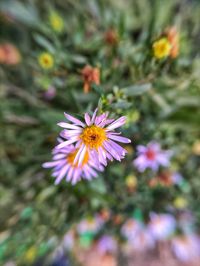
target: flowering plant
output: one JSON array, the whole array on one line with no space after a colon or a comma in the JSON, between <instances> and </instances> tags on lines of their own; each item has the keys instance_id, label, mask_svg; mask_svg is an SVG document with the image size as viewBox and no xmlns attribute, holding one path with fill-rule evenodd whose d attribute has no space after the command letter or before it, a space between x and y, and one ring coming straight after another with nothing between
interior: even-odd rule
<instances>
[{"instance_id":1,"label":"flowering plant","mask_svg":"<svg viewBox=\"0 0 200 266\"><path fill-rule=\"evenodd\" d=\"M199 68L200 64L198 46L200 26L199 21L200 6L198 1L151 1L147 0L107 1L55 1L14 1L0 0L0 9L1 34L0 43L0 140L0 175L1 179L0 194L1 204L0 265L32 265L36 259L54 259L55 251L62 249L64 258L72 253L72 261L80 254L91 249L108 260L116 259L119 248L128 256L136 256L142 252L152 257L151 249L157 254L160 247L170 248L177 259L186 262L199 259L199 240L198 229L200 225L199 199L200 179L199 163L200 147L199 122L200 118L199 107L200 83Z\"/></svg>"}]
</instances>

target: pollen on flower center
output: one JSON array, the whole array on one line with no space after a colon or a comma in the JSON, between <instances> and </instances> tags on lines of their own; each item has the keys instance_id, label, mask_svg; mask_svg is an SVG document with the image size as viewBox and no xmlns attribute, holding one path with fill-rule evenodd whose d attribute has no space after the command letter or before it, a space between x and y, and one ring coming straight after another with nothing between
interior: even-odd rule
<instances>
[{"instance_id":1,"label":"pollen on flower center","mask_svg":"<svg viewBox=\"0 0 200 266\"><path fill-rule=\"evenodd\" d=\"M159 59L169 56L171 48L172 48L170 42L165 38L161 38L161 39L155 42L154 41L153 48L154 52L154 56Z\"/></svg>"},{"instance_id":2,"label":"pollen on flower center","mask_svg":"<svg viewBox=\"0 0 200 266\"><path fill-rule=\"evenodd\" d=\"M70 164L74 167L78 167L78 163L78 162L74 164L74 160L78 151L78 149L76 149L76 150L68 155L66 159L68 162ZM84 165L88 163L89 159L89 155L87 151L84 156L83 160L80 166L79 167L83 167Z\"/></svg>"},{"instance_id":3,"label":"pollen on flower center","mask_svg":"<svg viewBox=\"0 0 200 266\"><path fill-rule=\"evenodd\" d=\"M150 160L154 160L156 156L155 152L152 150L150 149L146 151L146 157Z\"/></svg>"},{"instance_id":4,"label":"pollen on flower center","mask_svg":"<svg viewBox=\"0 0 200 266\"><path fill-rule=\"evenodd\" d=\"M85 128L82 133L80 137L85 145L92 149L97 149L102 146L103 142L107 139L105 129L102 128L94 125Z\"/></svg>"}]
</instances>

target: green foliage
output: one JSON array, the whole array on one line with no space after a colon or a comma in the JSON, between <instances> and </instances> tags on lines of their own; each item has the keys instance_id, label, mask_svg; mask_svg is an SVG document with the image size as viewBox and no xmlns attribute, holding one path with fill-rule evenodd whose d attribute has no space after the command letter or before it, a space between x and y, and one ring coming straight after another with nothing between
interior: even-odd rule
<instances>
[{"instance_id":1,"label":"green foliage","mask_svg":"<svg viewBox=\"0 0 200 266\"><path fill-rule=\"evenodd\" d=\"M106 1L75 1L71 0L39 1L2 0L0 4L0 42L11 42L17 46L21 54L22 60L17 66L0 65L0 177L0 206L1 210L0 223L0 264L12 259L17 261L18 265L29 265L25 258L30 247L35 246L37 251L35 256L44 255L57 245L65 232L76 222L87 215L92 215L104 208L112 210L114 214L121 214L125 217L135 216L147 219L150 211L166 211L173 203L175 198L180 196L186 198L189 206L196 218L197 225L200 225L199 197L200 183L199 153L194 152L193 146L196 140L200 140L200 62L198 45L200 28L200 6L198 1L187 1L176 0L164 1L158 0L116 1L112 0ZM51 159L50 151L54 146L60 129L56 124L64 118L63 112L83 116L86 111L92 112L97 106L103 111L109 111L112 117L127 116L127 124L122 130L124 135L132 139L132 144L128 147L131 151L123 162L110 164L106 170L97 179L90 182L82 181L74 187L64 181L56 187L50 172L43 170L41 164ZM131 164L136 155L134 151L137 144L145 144L152 140L157 140L164 148L173 150L174 154L170 170L180 172L184 178L182 186L150 188L148 183L155 176L150 170L141 175ZM175 59L156 60L152 54L152 42L171 24L176 25L180 33L180 55ZM101 85L92 84L89 94L84 94L81 69L87 64L98 67L101 74ZM49 14L53 9L64 19L64 30L59 33L52 28L49 21ZM52 69L42 69L38 62L38 57L41 52L49 52L54 58L54 65ZM105 32L110 29L115 29L119 40L115 46L105 42ZM125 180L130 173L137 177L137 187L135 192L129 192ZM56 97L51 101L46 101L42 95L50 86L56 87ZM87 246L91 240L91 235L85 235L80 239L81 245ZM110 230L115 231L112 225Z\"/></svg>"}]
</instances>

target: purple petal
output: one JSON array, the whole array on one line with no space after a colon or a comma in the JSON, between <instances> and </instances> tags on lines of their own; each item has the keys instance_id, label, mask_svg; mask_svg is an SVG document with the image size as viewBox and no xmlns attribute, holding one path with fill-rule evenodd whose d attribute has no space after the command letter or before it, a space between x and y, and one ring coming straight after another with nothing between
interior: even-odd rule
<instances>
[{"instance_id":1,"label":"purple petal","mask_svg":"<svg viewBox=\"0 0 200 266\"><path fill-rule=\"evenodd\" d=\"M113 134L108 134L108 136L109 138L122 143L129 143L132 141L129 139L124 137L112 135Z\"/></svg>"},{"instance_id":2,"label":"purple petal","mask_svg":"<svg viewBox=\"0 0 200 266\"><path fill-rule=\"evenodd\" d=\"M112 148L112 147L109 143L108 141L104 141L103 145L104 147L107 151L108 152L117 160L120 161L120 157L116 151L116 150Z\"/></svg>"},{"instance_id":3,"label":"purple petal","mask_svg":"<svg viewBox=\"0 0 200 266\"><path fill-rule=\"evenodd\" d=\"M97 107L94 112L91 120L91 124L95 124L94 123L98 109Z\"/></svg>"},{"instance_id":4,"label":"purple petal","mask_svg":"<svg viewBox=\"0 0 200 266\"><path fill-rule=\"evenodd\" d=\"M63 167L56 179L55 182L55 184L61 183L60 182L66 174L70 166L68 163L67 165Z\"/></svg>"},{"instance_id":5,"label":"purple petal","mask_svg":"<svg viewBox=\"0 0 200 266\"><path fill-rule=\"evenodd\" d=\"M60 134L62 137L67 139L71 137L80 136L80 135L82 131L82 129L78 130L66 130L61 132Z\"/></svg>"},{"instance_id":6,"label":"purple petal","mask_svg":"<svg viewBox=\"0 0 200 266\"><path fill-rule=\"evenodd\" d=\"M72 178L74 169L75 168L71 167L68 172L66 179L69 183L70 182Z\"/></svg>"},{"instance_id":7,"label":"purple petal","mask_svg":"<svg viewBox=\"0 0 200 266\"><path fill-rule=\"evenodd\" d=\"M95 125L99 125L100 123L106 119L106 114L104 113L102 114L101 115L96 117L95 121Z\"/></svg>"},{"instance_id":8,"label":"purple petal","mask_svg":"<svg viewBox=\"0 0 200 266\"><path fill-rule=\"evenodd\" d=\"M144 171L148 166L147 161L145 156L141 155L139 157L135 159L133 163L139 172L144 172Z\"/></svg>"},{"instance_id":9,"label":"purple petal","mask_svg":"<svg viewBox=\"0 0 200 266\"><path fill-rule=\"evenodd\" d=\"M126 121L126 117L124 116L122 117L121 117L108 126L107 129L109 131L119 127L123 125Z\"/></svg>"},{"instance_id":10,"label":"purple petal","mask_svg":"<svg viewBox=\"0 0 200 266\"><path fill-rule=\"evenodd\" d=\"M76 162L78 162L78 166L80 167L84 159L87 149L87 147L83 144L81 148L79 150L75 158L74 162L76 165Z\"/></svg>"},{"instance_id":11,"label":"purple petal","mask_svg":"<svg viewBox=\"0 0 200 266\"><path fill-rule=\"evenodd\" d=\"M88 113L86 113L85 116L85 121L88 126L92 125L91 124L91 119Z\"/></svg>"},{"instance_id":12,"label":"purple petal","mask_svg":"<svg viewBox=\"0 0 200 266\"><path fill-rule=\"evenodd\" d=\"M160 165L165 166L165 167L169 165L169 160L168 156L165 155L165 153L161 153L157 155L157 161Z\"/></svg>"},{"instance_id":13,"label":"purple petal","mask_svg":"<svg viewBox=\"0 0 200 266\"><path fill-rule=\"evenodd\" d=\"M146 153L147 149L147 147L142 145L138 145L136 148L139 153Z\"/></svg>"},{"instance_id":14,"label":"purple petal","mask_svg":"<svg viewBox=\"0 0 200 266\"><path fill-rule=\"evenodd\" d=\"M99 147L98 149L99 157L100 162L105 166L107 165L106 157L106 153L105 152L102 148L103 147Z\"/></svg>"},{"instance_id":15,"label":"purple petal","mask_svg":"<svg viewBox=\"0 0 200 266\"><path fill-rule=\"evenodd\" d=\"M59 161L54 161L52 162L47 162L42 164L42 167L45 168L50 168L54 167L59 164Z\"/></svg>"},{"instance_id":16,"label":"purple petal","mask_svg":"<svg viewBox=\"0 0 200 266\"><path fill-rule=\"evenodd\" d=\"M83 127L85 127L85 124L78 119L66 113L64 113L65 117L70 121L77 125L79 125Z\"/></svg>"},{"instance_id":17,"label":"purple petal","mask_svg":"<svg viewBox=\"0 0 200 266\"><path fill-rule=\"evenodd\" d=\"M59 149L64 147L77 141L78 139L78 137L73 137L72 139L65 141L57 145L57 146L55 147Z\"/></svg>"},{"instance_id":18,"label":"purple petal","mask_svg":"<svg viewBox=\"0 0 200 266\"><path fill-rule=\"evenodd\" d=\"M82 170L80 169L74 169L74 173L72 179L71 183L72 181L72 185L75 185L79 180L80 182Z\"/></svg>"},{"instance_id":19,"label":"purple petal","mask_svg":"<svg viewBox=\"0 0 200 266\"><path fill-rule=\"evenodd\" d=\"M128 152L126 150L115 142L111 140L107 141L109 142L109 145L110 143L112 147L120 154L122 154L119 156L123 155L121 156L126 156L124 155Z\"/></svg>"},{"instance_id":20,"label":"purple petal","mask_svg":"<svg viewBox=\"0 0 200 266\"><path fill-rule=\"evenodd\" d=\"M80 127L76 126L75 125L64 122L60 122L56 124L58 125L58 126L69 129L80 129Z\"/></svg>"},{"instance_id":21,"label":"purple petal","mask_svg":"<svg viewBox=\"0 0 200 266\"><path fill-rule=\"evenodd\" d=\"M61 154L57 154L53 156L53 160L57 160L62 159L66 157L66 154L59 153Z\"/></svg>"},{"instance_id":22,"label":"purple petal","mask_svg":"<svg viewBox=\"0 0 200 266\"><path fill-rule=\"evenodd\" d=\"M87 171L90 175L91 176L96 177L97 175L97 174L92 168L87 165L86 164L84 168L88 170Z\"/></svg>"}]
</instances>

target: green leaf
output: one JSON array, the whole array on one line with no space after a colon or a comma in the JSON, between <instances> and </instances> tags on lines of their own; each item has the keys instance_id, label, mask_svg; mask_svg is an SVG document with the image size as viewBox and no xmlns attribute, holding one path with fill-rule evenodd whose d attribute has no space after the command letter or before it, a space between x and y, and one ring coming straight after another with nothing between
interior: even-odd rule
<instances>
[{"instance_id":1,"label":"green leaf","mask_svg":"<svg viewBox=\"0 0 200 266\"><path fill-rule=\"evenodd\" d=\"M21 213L20 215L21 219L28 219L32 216L33 210L31 207L26 207Z\"/></svg>"},{"instance_id":2,"label":"green leaf","mask_svg":"<svg viewBox=\"0 0 200 266\"><path fill-rule=\"evenodd\" d=\"M92 233L88 232L87 232L83 234L82 234L79 239L79 242L81 247L85 247L86 248L91 246L92 241L94 237Z\"/></svg>"},{"instance_id":3,"label":"green leaf","mask_svg":"<svg viewBox=\"0 0 200 266\"><path fill-rule=\"evenodd\" d=\"M132 103L128 103L127 101L120 100L122 101L116 102L118 103L111 104L112 108L117 109L126 109L131 107L132 105Z\"/></svg>"},{"instance_id":4,"label":"green leaf","mask_svg":"<svg viewBox=\"0 0 200 266\"><path fill-rule=\"evenodd\" d=\"M129 96L136 96L141 95L145 93L151 89L152 87L153 86L149 83L146 84L138 85L127 86L129 87L127 87L120 90L126 95Z\"/></svg>"},{"instance_id":5,"label":"green leaf","mask_svg":"<svg viewBox=\"0 0 200 266\"><path fill-rule=\"evenodd\" d=\"M93 83L92 85L92 89L94 89L101 97L103 93L104 93L102 87Z\"/></svg>"},{"instance_id":6,"label":"green leaf","mask_svg":"<svg viewBox=\"0 0 200 266\"><path fill-rule=\"evenodd\" d=\"M39 20L37 9L33 5L29 4L24 5L18 1L11 1L7 0L9 1L3 1L0 3L0 7L1 11L2 11L9 14L17 20L23 22L21 23L32 25L36 25L40 23Z\"/></svg>"},{"instance_id":7,"label":"green leaf","mask_svg":"<svg viewBox=\"0 0 200 266\"><path fill-rule=\"evenodd\" d=\"M36 42L46 50L53 54L55 54L55 49L51 42L41 35L37 33L36 33L34 34L33 35L33 36Z\"/></svg>"},{"instance_id":8,"label":"green leaf","mask_svg":"<svg viewBox=\"0 0 200 266\"><path fill-rule=\"evenodd\" d=\"M92 189L97 192L101 194L105 194L106 192L106 188L104 183L102 179L98 178L99 179L92 180L94 181L90 183L90 185L91 189Z\"/></svg>"}]
</instances>

